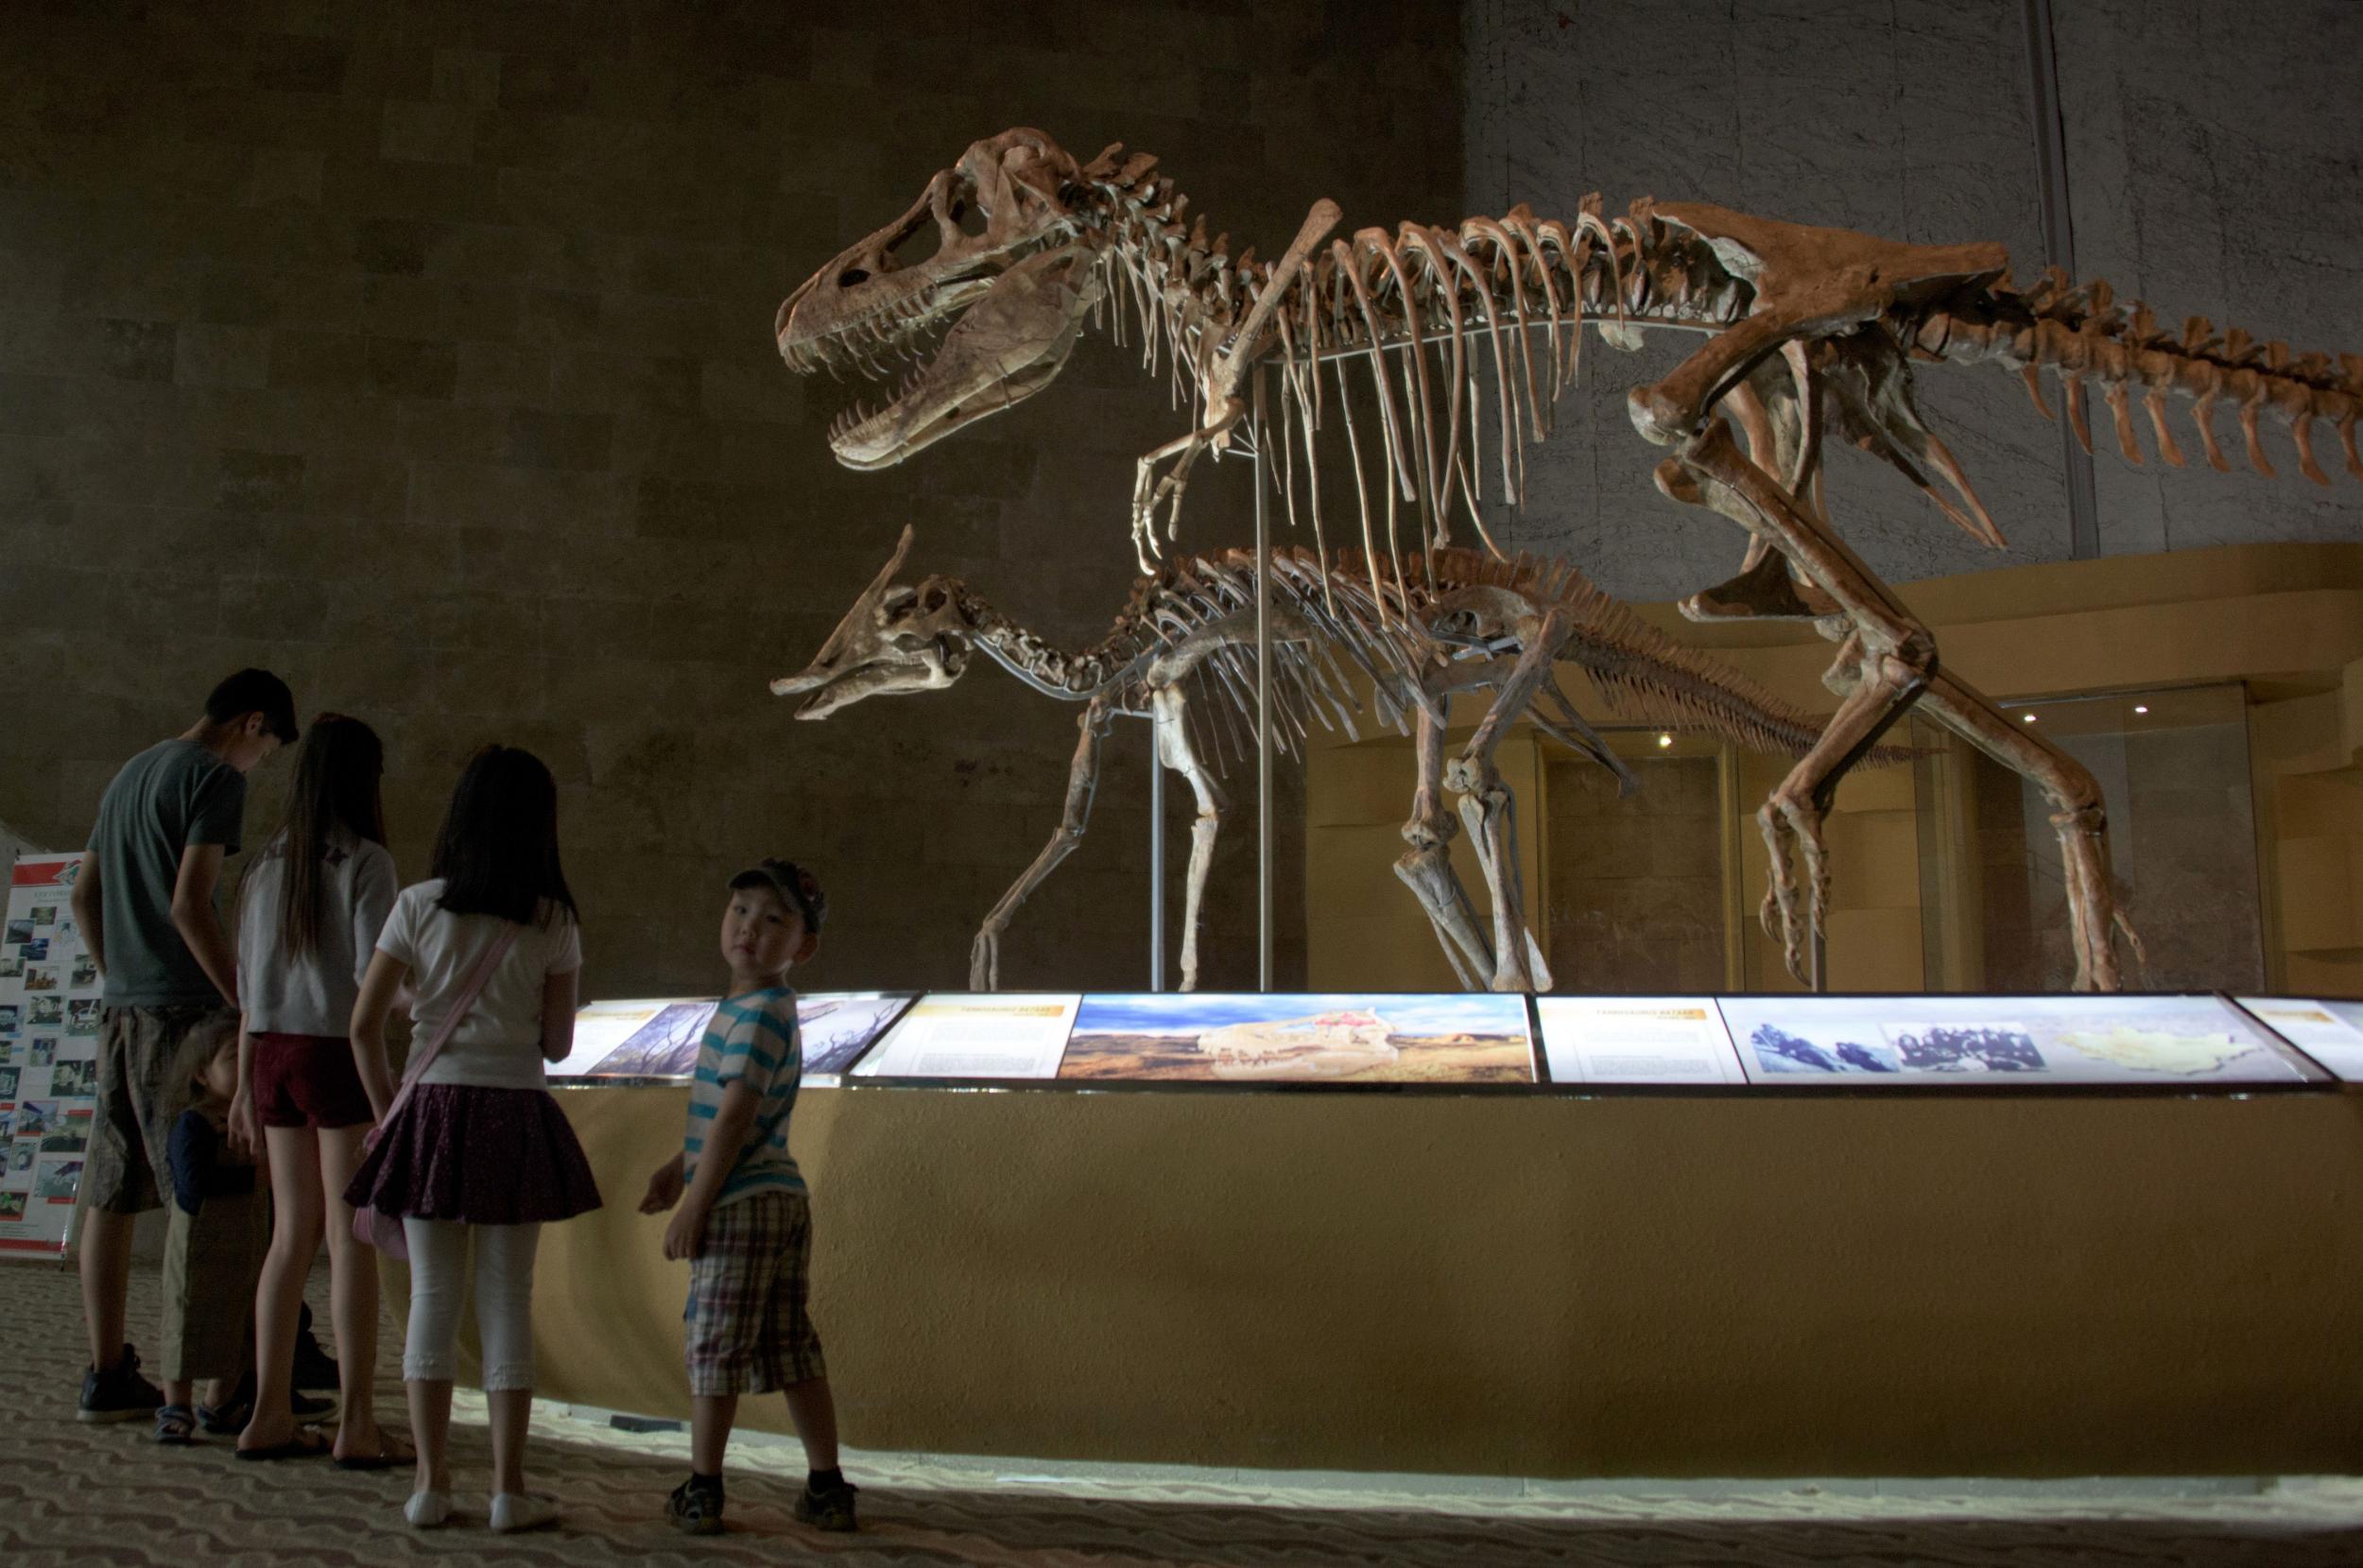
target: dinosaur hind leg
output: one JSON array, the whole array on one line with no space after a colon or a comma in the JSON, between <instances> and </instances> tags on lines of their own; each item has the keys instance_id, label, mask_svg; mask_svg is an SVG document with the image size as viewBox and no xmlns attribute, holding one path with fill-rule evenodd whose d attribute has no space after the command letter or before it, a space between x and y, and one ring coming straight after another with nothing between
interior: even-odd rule
<instances>
[{"instance_id":1,"label":"dinosaur hind leg","mask_svg":"<svg viewBox=\"0 0 2363 1568\"><path fill-rule=\"evenodd\" d=\"M1574 632L1574 622L1564 611L1555 608L1532 623L1522 623L1523 648L1475 732L1444 770L1444 785L1461 798L1460 805L1486 875L1493 907L1495 962L1491 989L1505 991L1549 990L1551 979L1526 919L1516 834L1514 801L1495 764L1495 753L1509 726L1526 711L1542 683L1552 677L1557 658Z\"/></svg>"},{"instance_id":2,"label":"dinosaur hind leg","mask_svg":"<svg viewBox=\"0 0 2363 1568\"><path fill-rule=\"evenodd\" d=\"M1450 861L1449 843L1459 828L1442 802L1441 776L1444 732L1442 720L1424 704L1406 703L1417 715L1416 749L1419 775L1411 814L1402 832L1410 848L1396 861L1395 871L1426 911L1444 953L1466 990L1484 990L1494 967L1492 953L1480 929L1474 907Z\"/></svg>"},{"instance_id":3,"label":"dinosaur hind leg","mask_svg":"<svg viewBox=\"0 0 2363 1568\"><path fill-rule=\"evenodd\" d=\"M2097 783L2082 765L2022 723L2013 723L1984 694L1940 671L1922 701L1932 716L1990 757L2036 785L2050 804L2062 855L2063 882L2076 970L2074 988L2079 991L2121 991L2124 979L2113 939L2121 930L2139 962L2142 944L2116 900L2110 870L2103 797Z\"/></svg>"},{"instance_id":4,"label":"dinosaur hind leg","mask_svg":"<svg viewBox=\"0 0 2363 1568\"><path fill-rule=\"evenodd\" d=\"M1840 780L1923 689L1934 654L1922 644L1910 646L1910 651L1867 660L1859 636L1847 639L1826 681L1844 698L1813 747L1759 809L1758 821L1768 853L1768 887L1759 915L1766 931L1783 943L1785 964L1792 974L1817 991L1827 988L1819 939L1827 925L1830 875L1823 829ZM1794 852L1803 875L1802 910Z\"/></svg>"},{"instance_id":5,"label":"dinosaur hind leg","mask_svg":"<svg viewBox=\"0 0 2363 1568\"><path fill-rule=\"evenodd\" d=\"M1086 830L1100 771L1102 745L1113 710L1105 695L1091 700L1078 721L1080 735L1072 763L1061 819L1033 861L984 920L972 947L970 988L978 991L998 990L999 940L1026 897L1078 846Z\"/></svg>"},{"instance_id":6,"label":"dinosaur hind leg","mask_svg":"<svg viewBox=\"0 0 2363 1568\"><path fill-rule=\"evenodd\" d=\"M1182 775L1194 792L1198 810L1192 828L1192 846L1188 867L1181 961L1182 991L1198 989L1199 943L1203 895L1216 838L1227 801L1194 748L1186 719L1186 699L1180 687L1168 686L1153 692L1158 763Z\"/></svg>"}]
</instances>

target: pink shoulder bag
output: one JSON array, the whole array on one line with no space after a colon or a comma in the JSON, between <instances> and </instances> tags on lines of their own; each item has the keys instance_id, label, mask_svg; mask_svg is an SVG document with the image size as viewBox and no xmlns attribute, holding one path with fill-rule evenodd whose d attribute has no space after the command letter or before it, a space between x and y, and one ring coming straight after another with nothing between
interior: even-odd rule
<instances>
[{"instance_id":1,"label":"pink shoulder bag","mask_svg":"<svg viewBox=\"0 0 2363 1568\"><path fill-rule=\"evenodd\" d=\"M365 1152L371 1151L404 1109L419 1082L473 1008L485 985L513 946L523 927L509 923L469 977L425 1047L414 1053L397 1093L384 1116L365 1138ZM401 1216L384 1213L372 1206L358 1206L354 1210L353 1235L392 1259L406 1261L409 1253Z\"/></svg>"}]
</instances>

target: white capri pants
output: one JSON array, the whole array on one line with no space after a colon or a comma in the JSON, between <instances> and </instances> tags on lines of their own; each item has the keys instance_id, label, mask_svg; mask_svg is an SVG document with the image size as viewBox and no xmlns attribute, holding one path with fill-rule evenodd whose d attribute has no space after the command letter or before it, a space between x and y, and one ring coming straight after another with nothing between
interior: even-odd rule
<instances>
[{"instance_id":1,"label":"white capri pants","mask_svg":"<svg viewBox=\"0 0 2363 1568\"><path fill-rule=\"evenodd\" d=\"M478 1225L405 1216L403 1223L410 1256L411 1300L402 1374L405 1381L455 1381L458 1321L467 1276L470 1238L474 1239L474 1310L482 1353L484 1390L532 1390L535 1371L530 1310L532 1278L540 1224Z\"/></svg>"}]
</instances>

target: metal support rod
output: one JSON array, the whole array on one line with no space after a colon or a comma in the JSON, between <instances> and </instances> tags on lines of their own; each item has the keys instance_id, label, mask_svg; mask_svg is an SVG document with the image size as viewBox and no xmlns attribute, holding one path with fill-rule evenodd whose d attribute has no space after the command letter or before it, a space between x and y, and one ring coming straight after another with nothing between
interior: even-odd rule
<instances>
[{"instance_id":1,"label":"metal support rod","mask_svg":"<svg viewBox=\"0 0 2363 1568\"><path fill-rule=\"evenodd\" d=\"M2022 23L2026 40L2038 180L2039 211L2046 266L2061 267L2073 281L2077 269L2064 132L2060 105L2052 0L2022 0ZM2075 435L2069 420L2058 422L2063 455L2065 497L2069 512L2071 560L2094 559L2100 555L2096 482L2092 459Z\"/></svg>"},{"instance_id":2,"label":"metal support rod","mask_svg":"<svg viewBox=\"0 0 2363 1568\"><path fill-rule=\"evenodd\" d=\"M1258 796L1258 990L1269 992L1274 982L1273 880L1274 801L1269 629L1270 560L1268 532L1268 473L1265 414L1267 372L1260 365L1253 373L1251 425L1255 433L1253 466L1256 567L1255 604L1257 775Z\"/></svg>"},{"instance_id":3,"label":"metal support rod","mask_svg":"<svg viewBox=\"0 0 2363 1568\"><path fill-rule=\"evenodd\" d=\"M1154 993L1164 991L1165 840L1164 768L1162 758L1163 720L1152 711L1150 717L1151 749L1150 773L1149 877L1148 881L1149 989Z\"/></svg>"}]
</instances>

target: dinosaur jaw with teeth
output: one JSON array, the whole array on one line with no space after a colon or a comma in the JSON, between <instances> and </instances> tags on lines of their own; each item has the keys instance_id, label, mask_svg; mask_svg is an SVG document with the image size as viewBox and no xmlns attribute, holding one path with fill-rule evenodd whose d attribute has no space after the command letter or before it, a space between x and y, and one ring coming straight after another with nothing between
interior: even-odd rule
<instances>
[{"instance_id":1,"label":"dinosaur jaw with teeth","mask_svg":"<svg viewBox=\"0 0 2363 1568\"><path fill-rule=\"evenodd\" d=\"M1076 245L1028 253L998 275L936 285L822 336L801 330L792 311L779 335L783 359L792 370L853 369L878 382L888 380L895 358L914 365L881 405L858 401L832 422L828 439L840 464L864 472L891 466L967 425L1023 401L1049 385L1062 368L1100 291L1095 256Z\"/></svg>"}]
</instances>

